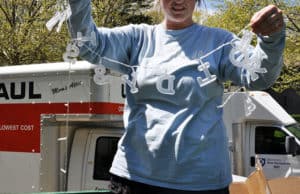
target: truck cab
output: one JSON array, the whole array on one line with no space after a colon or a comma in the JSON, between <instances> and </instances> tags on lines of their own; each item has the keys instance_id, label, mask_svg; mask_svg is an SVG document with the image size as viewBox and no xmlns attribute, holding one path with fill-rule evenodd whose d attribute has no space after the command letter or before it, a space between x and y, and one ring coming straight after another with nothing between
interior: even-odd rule
<instances>
[{"instance_id":1,"label":"truck cab","mask_svg":"<svg viewBox=\"0 0 300 194\"><path fill-rule=\"evenodd\" d=\"M250 163L249 167L247 171L250 172L254 171L255 167L255 155L258 155L259 159L265 173L268 178L284 177L291 176L300 176L300 168L299 164L300 160L299 138L299 134L293 134L290 130L297 129L295 130L300 131L299 124L295 124L284 126L273 124L267 125L253 124L249 123L250 133L249 151L250 153ZM290 143L292 138L295 143Z\"/></svg>"},{"instance_id":2,"label":"truck cab","mask_svg":"<svg viewBox=\"0 0 300 194\"><path fill-rule=\"evenodd\" d=\"M227 128L232 160L233 173L244 176L247 176L255 170L255 158L257 155L263 167L264 173L268 179L279 177L296 176L300 176L300 126L268 93L255 91L251 92L241 92L234 94L224 108L224 122ZM250 99L252 104L255 108L252 113L247 115L247 108L245 105L246 99ZM225 98L231 95L229 93L225 94Z\"/></svg>"},{"instance_id":3,"label":"truck cab","mask_svg":"<svg viewBox=\"0 0 300 194\"><path fill-rule=\"evenodd\" d=\"M111 166L114 155L117 149L119 139L123 132L121 128L104 128L100 129L82 129L78 131L75 135L73 143L77 144L81 144L81 149L77 149L74 147L72 147L69 167L69 177L68 181L67 190L71 191L86 190L103 190L108 189L108 186L110 178L109 170ZM81 163L75 162L79 159L84 155L86 156ZM82 167L82 163L84 167L80 173L77 169ZM85 146L82 146L82 144L85 140L86 142Z\"/></svg>"}]
</instances>

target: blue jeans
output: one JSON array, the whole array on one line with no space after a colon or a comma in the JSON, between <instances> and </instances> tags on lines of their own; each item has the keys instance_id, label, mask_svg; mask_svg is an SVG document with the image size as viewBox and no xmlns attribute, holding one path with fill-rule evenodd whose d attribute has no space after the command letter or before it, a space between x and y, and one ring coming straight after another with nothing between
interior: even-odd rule
<instances>
[{"instance_id":1,"label":"blue jeans","mask_svg":"<svg viewBox=\"0 0 300 194\"><path fill-rule=\"evenodd\" d=\"M217 190L201 191L188 191L172 189L153 186L128 180L114 175L112 175L111 178L110 186L109 186L112 193L117 194L229 194L229 190L228 187L221 189Z\"/></svg>"}]
</instances>

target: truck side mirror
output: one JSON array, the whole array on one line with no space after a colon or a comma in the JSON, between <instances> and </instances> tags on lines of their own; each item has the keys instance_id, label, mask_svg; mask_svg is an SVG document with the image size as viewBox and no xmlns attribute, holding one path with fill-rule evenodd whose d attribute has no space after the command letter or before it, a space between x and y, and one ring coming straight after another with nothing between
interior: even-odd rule
<instances>
[{"instance_id":1,"label":"truck side mirror","mask_svg":"<svg viewBox=\"0 0 300 194\"><path fill-rule=\"evenodd\" d=\"M292 154L294 156L296 155L298 146L296 142L295 137L290 136L286 136L285 143L285 147L287 154Z\"/></svg>"}]
</instances>

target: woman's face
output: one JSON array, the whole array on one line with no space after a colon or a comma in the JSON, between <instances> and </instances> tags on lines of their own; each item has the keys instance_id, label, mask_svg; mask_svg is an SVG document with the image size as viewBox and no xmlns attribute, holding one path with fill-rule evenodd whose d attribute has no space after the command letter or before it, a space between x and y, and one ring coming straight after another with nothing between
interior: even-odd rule
<instances>
[{"instance_id":1,"label":"woman's face","mask_svg":"<svg viewBox=\"0 0 300 194\"><path fill-rule=\"evenodd\" d=\"M193 22L192 18L194 9L195 9L196 0L160 0L160 5L164 14L164 19L163 23L167 29L181 29L191 25Z\"/></svg>"}]
</instances>

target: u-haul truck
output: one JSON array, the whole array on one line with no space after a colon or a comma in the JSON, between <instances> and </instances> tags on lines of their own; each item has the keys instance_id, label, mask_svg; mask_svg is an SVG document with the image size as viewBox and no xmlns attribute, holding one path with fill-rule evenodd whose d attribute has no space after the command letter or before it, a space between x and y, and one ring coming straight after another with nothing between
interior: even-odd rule
<instances>
[{"instance_id":1,"label":"u-haul truck","mask_svg":"<svg viewBox=\"0 0 300 194\"><path fill-rule=\"evenodd\" d=\"M119 75L111 72L107 73L108 84L98 85L94 83L93 78L95 66L85 62L77 62L76 64L56 63L0 67L0 189L0 193L26 193L30 192L96 190L107 189L109 176L108 171L117 146L118 141L123 132L122 114L125 95L123 86ZM300 163L299 154L299 138L300 130L299 126L267 93L259 92L250 92L250 97L257 107L251 116L246 116L244 108L245 93L238 93L231 98L224 108L225 113L224 118L227 126L234 173L242 176L246 176L253 171L255 155L259 155L267 177L271 178L281 176L299 176Z\"/></svg>"}]
</instances>

